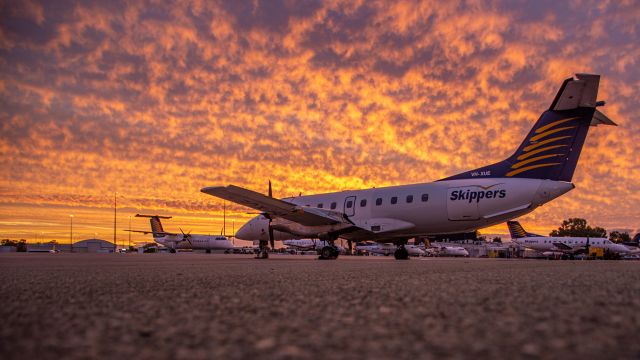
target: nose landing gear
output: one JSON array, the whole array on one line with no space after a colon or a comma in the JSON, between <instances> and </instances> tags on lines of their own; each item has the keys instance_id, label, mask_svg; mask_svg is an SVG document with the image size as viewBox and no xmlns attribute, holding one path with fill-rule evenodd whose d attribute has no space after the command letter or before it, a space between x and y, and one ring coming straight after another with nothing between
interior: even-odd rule
<instances>
[{"instance_id":1,"label":"nose landing gear","mask_svg":"<svg viewBox=\"0 0 640 360\"><path fill-rule=\"evenodd\" d=\"M268 242L266 241L262 241L262 239L259 243L259 250L255 257L255 259L267 259L269 258L268 247Z\"/></svg>"},{"instance_id":2,"label":"nose landing gear","mask_svg":"<svg viewBox=\"0 0 640 360\"><path fill-rule=\"evenodd\" d=\"M394 256L396 260L407 260L409 259L409 255L407 250L404 244L400 244L394 253Z\"/></svg>"}]
</instances>

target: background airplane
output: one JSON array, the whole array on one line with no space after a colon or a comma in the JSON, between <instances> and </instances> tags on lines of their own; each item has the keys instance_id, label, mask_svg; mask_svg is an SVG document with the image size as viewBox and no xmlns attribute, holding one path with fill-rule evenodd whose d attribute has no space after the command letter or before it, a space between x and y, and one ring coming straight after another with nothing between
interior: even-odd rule
<instances>
[{"instance_id":1,"label":"background airplane","mask_svg":"<svg viewBox=\"0 0 640 360\"><path fill-rule=\"evenodd\" d=\"M425 250L432 256L445 257L469 257L469 253L464 247L458 246L442 246L435 244Z\"/></svg>"},{"instance_id":2,"label":"background airplane","mask_svg":"<svg viewBox=\"0 0 640 360\"><path fill-rule=\"evenodd\" d=\"M520 245L542 253L546 256L583 254L590 255L590 249L599 248L618 254L631 254L633 250L621 244L614 243L606 238L568 237L550 237L529 233L525 231L518 221L508 221L507 223L513 242Z\"/></svg>"},{"instance_id":3,"label":"background airplane","mask_svg":"<svg viewBox=\"0 0 640 360\"><path fill-rule=\"evenodd\" d=\"M372 253L379 254L387 256L395 253L399 247L392 243L382 243L360 242L356 242L356 251L366 251ZM425 251L421 249L418 245L414 245L406 244L405 247L410 257L411 256L425 256Z\"/></svg>"},{"instance_id":4,"label":"background airplane","mask_svg":"<svg viewBox=\"0 0 640 360\"><path fill-rule=\"evenodd\" d=\"M205 250L209 252L212 250L226 250L235 248L232 243L226 236L218 236L194 234L186 233L180 229L181 233L173 233L165 231L162 226L161 219L170 219L170 216L148 215L136 214L136 217L150 218L151 231L130 230L134 232L147 234L152 233L154 241L170 249L171 253L179 249Z\"/></svg>"},{"instance_id":5,"label":"background airplane","mask_svg":"<svg viewBox=\"0 0 640 360\"><path fill-rule=\"evenodd\" d=\"M283 240L283 245L291 249L299 251L319 251L323 248L330 245L327 241L323 241L318 239L293 239L291 240ZM338 251L342 252L346 249L338 246Z\"/></svg>"},{"instance_id":6,"label":"background airplane","mask_svg":"<svg viewBox=\"0 0 640 360\"><path fill-rule=\"evenodd\" d=\"M571 181L590 126L599 124L612 125L616 124L595 108L605 104L597 99L600 75L578 74L565 80L550 106L540 117L514 154L500 162L429 183L348 191L278 199L273 198L270 185L268 196L233 185L202 188L202 192L258 210L262 213L241 227L237 233L237 239L259 240L262 258L268 258L267 245L275 246L273 241L300 238L317 238L328 241L330 245L321 250L321 259L335 259L339 254L333 242L340 237L350 242L370 240L382 243L395 243L398 247L394 254L397 259L408 259L408 252L405 246L410 238L431 235L465 233L501 223L523 215L575 188Z\"/></svg>"}]
</instances>

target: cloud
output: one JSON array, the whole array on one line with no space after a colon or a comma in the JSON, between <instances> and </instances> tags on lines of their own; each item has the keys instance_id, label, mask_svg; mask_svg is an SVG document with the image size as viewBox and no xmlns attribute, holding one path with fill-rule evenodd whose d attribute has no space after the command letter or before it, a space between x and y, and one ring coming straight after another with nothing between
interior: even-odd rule
<instances>
[{"instance_id":1,"label":"cloud","mask_svg":"<svg viewBox=\"0 0 640 360\"><path fill-rule=\"evenodd\" d=\"M429 181L504 158L516 148L540 113L547 108L562 80L576 72L602 73L600 97L609 101L604 111L622 126L592 129L574 179L578 189L523 219L534 227L556 227L559 218L581 216L608 227L640 227L636 206L640 189L637 154L640 150L637 99L640 77L637 70L638 8L631 2L448 2L437 7L421 2L284 1L247 3L187 1L159 3L4 2L0 15L0 165L0 197L5 215L14 206L89 207L98 213L111 206L109 194L119 191L127 208L220 218L221 202L198 193L202 186L232 183L262 191L271 177L281 196ZM239 206L234 217L248 219Z\"/></svg>"}]
</instances>

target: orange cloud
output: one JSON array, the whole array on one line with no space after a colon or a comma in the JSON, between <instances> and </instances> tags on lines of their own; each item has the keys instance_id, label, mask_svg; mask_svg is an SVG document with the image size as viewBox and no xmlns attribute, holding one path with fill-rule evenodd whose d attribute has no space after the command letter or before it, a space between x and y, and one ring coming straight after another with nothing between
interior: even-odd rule
<instances>
[{"instance_id":1,"label":"orange cloud","mask_svg":"<svg viewBox=\"0 0 640 360\"><path fill-rule=\"evenodd\" d=\"M601 97L609 101L604 111L622 125L618 128L595 129L590 134L574 179L578 189L522 219L534 229L557 227L560 218L582 216L606 228L640 227L640 215L635 209L640 191L638 159L640 126L637 102L640 74L635 68L638 56L638 8L632 3L599 3L597 7L562 4L529 3L518 7L510 3L450 2L436 6L420 2L363 2L341 1L218 3L200 1L152 6L87 3L64 6L34 1L6 5L0 23L0 100L0 165L0 215L13 220L0 225L0 233L28 232L27 223L48 223L52 233L65 231L66 213L75 211L91 220L84 233L91 235L90 227L107 222L114 190L121 195L123 216L143 211L173 214L201 231L220 227L222 202L199 193L202 186L232 183L262 191L271 177L279 196L429 181L504 158L513 151L551 100L562 80L576 71L602 73ZM250 217L241 207L231 206L230 214L240 223ZM554 13L573 14L560 19Z\"/></svg>"}]
</instances>

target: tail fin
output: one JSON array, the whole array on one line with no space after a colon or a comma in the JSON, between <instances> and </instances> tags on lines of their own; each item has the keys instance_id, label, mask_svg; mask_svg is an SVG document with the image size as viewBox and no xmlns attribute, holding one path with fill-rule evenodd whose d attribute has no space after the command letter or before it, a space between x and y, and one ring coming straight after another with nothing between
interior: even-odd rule
<instances>
[{"instance_id":1,"label":"tail fin","mask_svg":"<svg viewBox=\"0 0 640 360\"><path fill-rule=\"evenodd\" d=\"M507 224L512 239L522 238L527 237L540 237L543 235L538 235L526 232L524 228L522 226L518 221L508 221Z\"/></svg>"},{"instance_id":2,"label":"tail fin","mask_svg":"<svg viewBox=\"0 0 640 360\"><path fill-rule=\"evenodd\" d=\"M166 234L162 226L160 218L161 219L169 219L172 217L168 216L150 215L136 214L136 217L145 217L150 218L150 222L152 233L154 238L157 238L164 237Z\"/></svg>"},{"instance_id":3,"label":"tail fin","mask_svg":"<svg viewBox=\"0 0 640 360\"><path fill-rule=\"evenodd\" d=\"M509 177L546 179L570 182L574 173L589 127L600 124L609 125L617 125L595 108L601 106L605 103L596 101L600 76L588 74L578 74L573 78L566 79L554 99L549 109L543 113L515 153L504 161L453 176L442 180L462 179L488 177Z\"/></svg>"}]
</instances>

